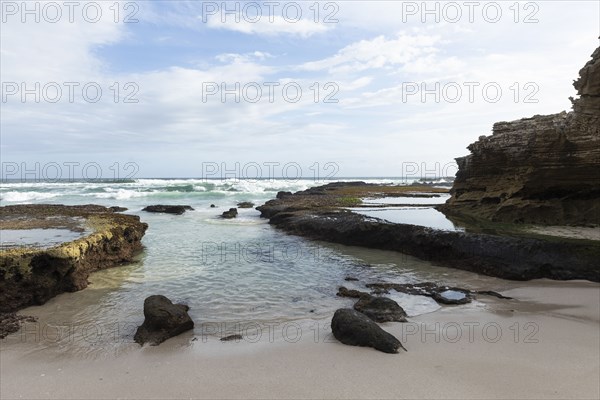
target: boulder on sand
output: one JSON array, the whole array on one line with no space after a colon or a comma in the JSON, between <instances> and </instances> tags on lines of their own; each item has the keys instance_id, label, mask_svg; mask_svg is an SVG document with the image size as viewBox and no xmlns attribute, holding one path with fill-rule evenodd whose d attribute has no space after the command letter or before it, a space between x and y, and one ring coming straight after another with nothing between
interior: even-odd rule
<instances>
[{"instance_id":1,"label":"boulder on sand","mask_svg":"<svg viewBox=\"0 0 600 400\"><path fill-rule=\"evenodd\" d=\"M174 336L176 336L188 330L193 329L194 323L188 314L189 306L181 304L173 304L167 297L160 295L152 295L145 299L144 304L144 313L145 319L142 325L138 327L133 340L142 345L146 343L153 345L157 345Z\"/></svg>"},{"instance_id":2,"label":"boulder on sand","mask_svg":"<svg viewBox=\"0 0 600 400\"><path fill-rule=\"evenodd\" d=\"M358 302L355 302L354 309L362 313L371 319L379 323L395 321L396 322L406 322L407 315L403 308L395 301L389 298L366 295L361 297Z\"/></svg>"},{"instance_id":3,"label":"boulder on sand","mask_svg":"<svg viewBox=\"0 0 600 400\"><path fill-rule=\"evenodd\" d=\"M347 345L371 347L386 353L397 353L401 348L406 351L398 339L381 328L372 320L365 315L357 311L350 309L338 309L335 313L331 322L331 326L334 337L342 343Z\"/></svg>"}]
</instances>

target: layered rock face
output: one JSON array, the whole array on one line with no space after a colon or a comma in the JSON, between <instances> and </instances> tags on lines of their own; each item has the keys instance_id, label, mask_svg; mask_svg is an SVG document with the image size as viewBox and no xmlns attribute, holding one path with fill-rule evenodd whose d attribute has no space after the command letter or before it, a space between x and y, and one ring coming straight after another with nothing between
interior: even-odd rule
<instances>
[{"instance_id":1,"label":"layered rock face","mask_svg":"<svg viewBox=\"0 0 600 400\"><path fill-rule=\"evenodd\" d=\"M456 159L459 169L451 192L452 197L441 210L449 215L464 214L495 221L555 225L600 225L600 47L592 55L592 59L581 70L579 79L573 83L580 97L573 101L573 111L522 119L517 121L495 123L492 136L482 137L467 148L472 152L468 156Z\"/></svg>"},{"instance_id":2,"label":"layered rock face","mask_svg":"<svg viewBox=\"0 0 600 400\"><path fill-rule=\"evenodd\" d=\"M41 304L60 293L78 291L88 286L87 278L94 271L118 265L132 260L133 256L142 249L141 240L148 226L136 216L119 214L108 208L93 205L81 206L46 205L17 205L13 206L0 207L0 230L17 229L26 231L32 229L48 229L66 227L71 230L82 230L82 236L75 240L44 248L36 247L20 247L0 249L0 312L12 312L28 306Z\"/></svg>"}]
</instances>

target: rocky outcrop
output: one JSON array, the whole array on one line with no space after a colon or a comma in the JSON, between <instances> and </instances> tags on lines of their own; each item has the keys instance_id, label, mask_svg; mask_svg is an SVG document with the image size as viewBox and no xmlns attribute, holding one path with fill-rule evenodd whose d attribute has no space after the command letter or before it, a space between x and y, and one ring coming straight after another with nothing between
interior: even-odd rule
<instances>
[{"instance_id":1,"label":"rocky outcrop","mask_svg":"<svg viewBox=\"0 0 600 400\"><path fill-rule=\"evenodd\" d=\"M350 309L338 309L334 314L331 324L332 332L335 338L343 344L355 346L371 347L386 353L397 353L401 348L406 351L399 340L389 333L385 331L372 320L365 315L357 311Z\"/></svg>"},{"instance_id":2,"label":"rocky outcrop","mask_svg":"<svg viewBox=\"0 0 600 400\"><path fill-rule=\"evenodd\" d=\"M237 205L238 208L250 208L254 207L254 203L248 201L244 201L242 202L238 202Z\"/></svg>"},{"instance_id":3,"label":"rocky outcrop","mask_svg":"<svg viewBox=\"0 0 600 400\"><path fill-rule=\"evenodd\" d=\"M140 221L138 216L118 214L105 207L92 205L80 206L48 205L16 205L0 207L0 229L36 229L59 228L81 231L82 236L78 239L49 247L13 247L0 250L0 312L11 312L28 306L41 304L60 293L78 291L88 286L88 275L97 270L112 267L131 260L142 248L141 240L148 226Z\"/></svg>"},{"instance_id":4,"label":"rocky outcrop","mask_svg":"<svg viewBox=\"0 0 600 400\"><path fill-rule=\"evenodd\" d=\"M143 211L155 213L166 213L178 215L182 215L184 213L188 210L192 211L194 210L191 206L183 205L152 205L144 208L141 210Z\"/></svg>"},{"instance_id":5,"label":"rocky outcrop","mask_svg":"<svg viewBox=\"0 0 600 400\"><path fill-rule=\"evenodd\" d=\"M573 83L580 97L573 101L573 111L543 116L538 115L512 122L499 122L493 125L493 135L480 137L478 141L468 146L470 155L456 159L459 168L451 192L452 196L445 205L438 208L451 218L463 215L495 221L555 225L600 225L600 47L592 54L592 59L581 70L579 79Z\"/></svg>"},{"instance_id":6,"label":"rocky outcrop","mask_svg":"<svg viewBox=\"0 0 600 400\"><path fill-rule=\"evenodd\" d=\"M151 345L157 345L172 337L176 336L186 331L193 329L194 323L188 314L189 306L182 304L173 304L167 297L160 295L153 295L145 299L144 304L144 313L145 319L142 325L139 326L134 337L135 342L141 345L148 343Z\"/></svg>"},{"instance_id":7,"label":"rocky outcrop","mask_svg":"<svg viewBox=\"0 0 600 400\"><path fill-rule=\"evenodd\" d=\"M415 225L391 223L357 214L345 209L343 205L356 198L371 197L374 193L397 192L409 189L386 186L347 184L340 183L310 189L281 199L272 200L257 208L263 217L269 218L269 223L289 233L314 239L349 245L396 251L434 262L439 265L457 268L507 279L524 280L543 278L558 279L587 279L596 282L600 281L600 270L595 267L600 256L600 242L547 239L522 235L504 235L465 231L443 231Z\"/></svg>"}]
</instances>

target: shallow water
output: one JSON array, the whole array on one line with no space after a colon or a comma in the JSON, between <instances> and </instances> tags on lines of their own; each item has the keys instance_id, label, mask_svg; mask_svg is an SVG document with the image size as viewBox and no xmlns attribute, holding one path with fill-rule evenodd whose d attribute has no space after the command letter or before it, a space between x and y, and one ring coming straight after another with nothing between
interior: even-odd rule
<instances>
[{"instance_id":1,"label":"shallow water","mask_svg":"<svg viewBox=\"0 0 600 400\"><path fill-rule=\"evenodd\" d=\"M23 246L44 248L54 246L59 244L77 239L83 236L84 232L76 232L69 229L64 229L50 228L48 229L4 229L0 230L0 247L4 248L13 247L19 247Z\"/></svg>"},{"instance_id":2,"label":"shallow water","mask_svg":"<svg viewBox=\"0 0 600 400\"><path fill-rule=\"evenodd\" d=\"M143 239L144 250L132 264L93 273L88 289L57 296L43 305L22 310L22 314L39 316L38 323L28 325L24 331L5 340L33 352L48 350L91 358L117 353L130 346L136 327L143 322L143 301L149 295L162 293L174 301L189 304L191 317L197 323L194 332L185 334L190 340L196 335L204 333L217 337L230 333L235 325L268 324L310 319L327 320L338 307L351 307L355 300L336 297L339 286L367 290L364 285L371 282L388 281L401 283L428 281L496 290L502 281L467 272L444 268L400 253L321 243L285 234L271 227L255 209L239 209L239 217L229 221L218 216L244 199L259 205L274 197L278 190L298 190L318 183L302 182L297 183L268 182L255 186L239 183L209 186L184 181L154 182L97 185L87 188L83 183L41 188L52 196L26 202L117 205L130 208L128 213L139 215L150 227ZM413 316L434 311L440 307L429 299L392 293L392 297ZM180 215L158 214L140 211L145 206L158 203L191 205L196 210ZM35 187L4 188L3 199L9 192L30 193ZM425 221L433 209L423 212L418 210L418 221ZM347 276L358 278L358 282L344 281Z\"/></svg>"},{"instance_id":3,"label":"shallow water","mask_svg":"<svg viewBox=\"0 0 600 400\"><path fill-rule=\"evenodd\" d=\"M382 219L389 222L396 223L409 224L423 226L436 229L452 231L464 231L462 227L456 225L451 221L442 213L431 207L390 207L388 208L350 208L353 212L370 217Z\"/></svg>"}]
</instances>

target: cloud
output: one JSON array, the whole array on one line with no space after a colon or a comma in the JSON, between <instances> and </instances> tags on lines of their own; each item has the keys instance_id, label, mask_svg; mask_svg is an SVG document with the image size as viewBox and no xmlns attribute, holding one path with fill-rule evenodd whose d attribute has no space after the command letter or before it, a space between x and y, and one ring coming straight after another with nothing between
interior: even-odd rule
<instances>
[{"instance_id":1,"label":"cloud","mask_svg":"<svg viewBox=\"0 0 600 400\"><path fill-rule=\"evenodd\" d=\"M261 18L254 23L245 19L241 19L237 21L230 19L223 20L218 16L212 16L207 19L207 27L213 29L220 29L243 33L248 35L271 36L282 35L282 34L302 37L307 38L313 35L324 33L333 28L331 26L305 19L300 19L292 22L283 18L282 16L273 16L270 18Z\"/></svg>"},{"instance_id":2,"label":"cloud","mask_svg":"<svg viewBox=\"0 0 600 400\"><path fill-rule=\"evenodd\" d=\"M310 71L326 70L332 73L360 72L369 69L380 69L409 63L437 52L436 46L441 40L440 36L430 35L411 35L400 33L394 38L389 39L382 35L370 40L362 40L351 44L338 51L335 55L321 60L304 63L299 68Z\"/></svg>"}]
</instances>

